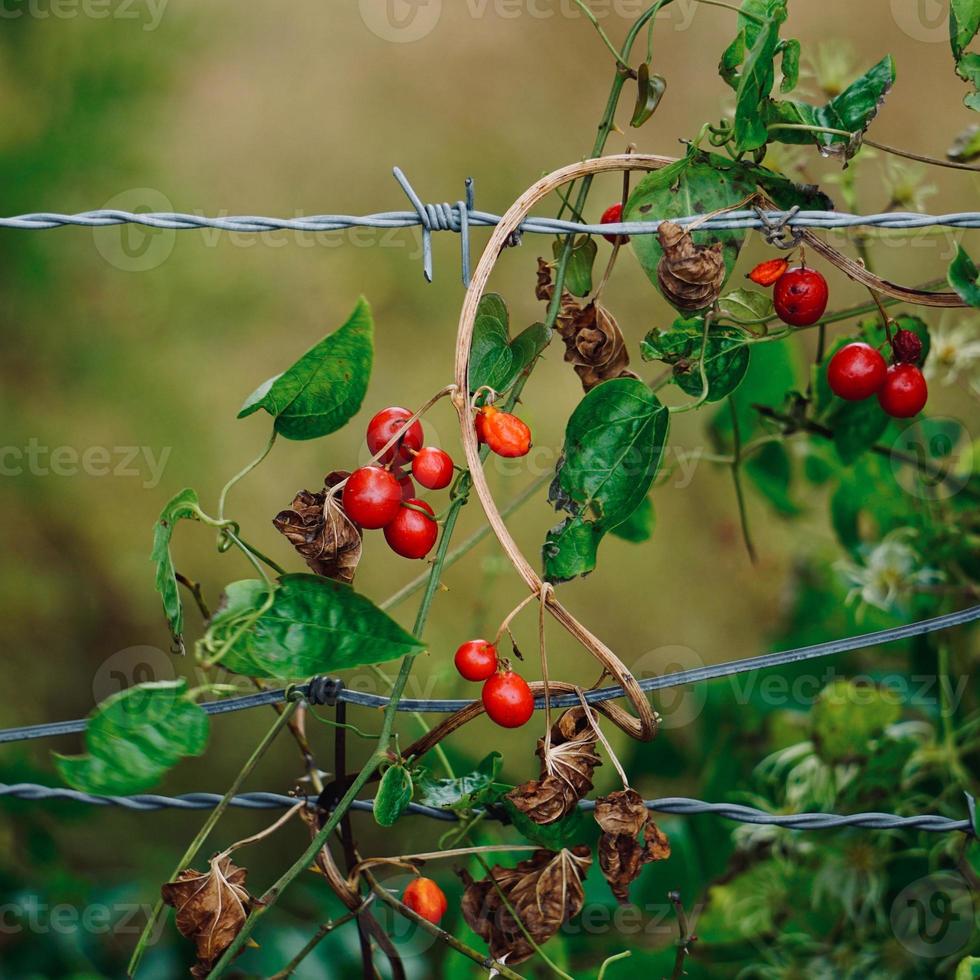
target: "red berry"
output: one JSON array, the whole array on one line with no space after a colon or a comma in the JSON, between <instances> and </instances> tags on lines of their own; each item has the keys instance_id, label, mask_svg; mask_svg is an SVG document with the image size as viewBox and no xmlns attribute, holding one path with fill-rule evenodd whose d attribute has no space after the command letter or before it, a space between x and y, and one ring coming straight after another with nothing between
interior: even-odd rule
<instances>
[{"instance_id":1,"label":"red berry","mask_svg":"<svg viewBox=\"0 0 980 980\"><path fill-rule=\"evenodd\" d=\"M452 481L454 469L452 458L442 450L434 447L424 447L415 454L412 464L412 471L415 478L421 485L429 489L438 490L447 487Z\"/></svg>"},{"instance_id":2,"label":"red berry","mask_svg":"<svg viewBox=\"0 0 980 980\"><path fill-rule=\"evenodd\" d=\"M404 425L413 414L406 409L398 407L391 407L378 412L369 423L366 436L367 445L372 455L376 454ZM420 449L423 441L423 430L420 422L416 420L397 443L388 449L380 459L381 462L392 462L397 451L399 460L406 461L411 459L412 451Z\"/></svg>"},{"instance_id":3,"label":"red berry","mask_svg":"<svg viewBox=\"0 0 980 980\"><path fill-rule=\"evenodd\" d=\"M517 728L526 723L532 716L534 709L534 698L528 684L517 674L508 669L494 674L484 684L482 691L482 702L489 717L500 726L507 728Z\"/></svg>"},{"instance_id":4,"label":"red berry","mask_svg":"<svg viewBox=\"0 0 980 980\"><path fill-rule=\"evenodd\" d=\"M616 203L607 208L602 215L600 221L601 224L610 224L621 223L622 219L622 203ZM609 243L614 245L618 244L622 245L627 243L629 239L628 235L608 235L604 234L603 236Z\"/></svg>"},{"instance_id":5,"label":"red berry","mask_svg":"<svg viewBox=\"0 0 980 980\"><path fill-rule=\"evenodd\" d=\"M401 487L393 474L377 466L366 466L355 471L348 479L342 491L342 502L344 510L351 519L366 529L375 529L383 527L390 523L399 513L401 501Z\"/></svg>"},{"instance_id":6,"label":"red berry","mask_svg":"<svg viewBox=\"0 0 980 980\"><path fill-rule=\"evenodd\" d=\"M454 663L457 670L464 679L471 681L482 681L486 680L496 673L498 666L497 652L495 646L482 639L466 641L457 649L454 659Z\"/></svg>"},{"instance_id":7,"label":"red berry","mask_svg":"<svg viewBox=\"0 0 980 980\"><path fill-rule=\"evenodd\" d=\"M827 377L830 388L838 396L844 399L853 401L866 399L880 390L886 379L887 366L883 356L874 348L864 342L854 342L846 345L835 353L828 366Z\"/></svg>"},{"instance_id":8,"label":"red berry","mask_svg":"<svg viewBox=\"0 0 980 980\"><path fill-rule=\"evenodd\" d=\"M392 472L401 487L401 499L405 501L413 499L416 495L414 483L410 475L396 467L392 467Z\"/></svg>"},{"instance_id":9,"label":"red berry","mask_svg":"<svg viewBox=\"0 0 980 980\"><path fill-rule=\"evenodd\" d=\"M919 368L912 364L895 364L888 367L885 381L878 393L878 398L882 408L888 415L898 418L909 418L918 414L925 406L928 396L927 384Z\"/></svg>"},{"instance_id":10,"label":"red berry","mask_svg":"<svg viewBox=\"0 0 980 980\"><path fill-rule=\"evenodd\" d=\"M917 364L922 352L922 341L913 331L906 329L899 329L892 339L892 346L895 362Z\"/></svg>"},{"instance_id":11,"label":"red berry","mask_svg":"<svg viewBox=\"0 0 980 980\"><path fill-rule=\"evenodd\" d=\"M400 501L398 513L392 521L385 526L384 531L385 538L392 550L403 557L413 559L422 559L430 552L438 537L438 526L434 519L433 511L429 505L417 498L404 502L413 506L403 506ZM414 508L420 508L424 513Z\"/></svg>"},{"instance_id":12,"label":"red berry","mask_svg":"<svg viewBox=\"0 0 980 980\"><path fill-rule=\"evenodd\" d=\"M788 260L784 258L776 258L758 264L752 271L747 274L747 278L759 285L769 287L779 280L786 272L789 266Z\"/></svg>"},{"instance_id":13,"label":"red berry","mask_svg":"<svg viewBox=\"0 0 980 980\"><path fill-rule=\"evenodd\" d=\"M481 441L486 443L493 452L502 457L513 458L526 455L531 447L531 433L529 427L520 419L510 413L499 411L491 405L481 409L477 417L477 434Z\"/></svg>"},{"instance_id":14,"label":"red berry","mask_svg":"<svg viewBox=\"0 0 980 980\"><path fill-rule=\"evenodd\" d=\"M776 313L785 323L796 326L808 326L817 322L826 310L829 294L828 286L824 277L815 270L804 267L797 267L789 270L776 281L774 292L774 304Z\"/></svg>"},{"instance_id":15,"label":"red berry","mask_svg":"<svg viewBox=\"0 0 980 980\"><path fill-rule=\"evenodd\" d=\"M448 907L447 899L443 891L432 879L420 877L413 880L405 889L402 896L402 902L418 915L434 924L438 924L446 912Z\"/></svg>"}]
</instances>

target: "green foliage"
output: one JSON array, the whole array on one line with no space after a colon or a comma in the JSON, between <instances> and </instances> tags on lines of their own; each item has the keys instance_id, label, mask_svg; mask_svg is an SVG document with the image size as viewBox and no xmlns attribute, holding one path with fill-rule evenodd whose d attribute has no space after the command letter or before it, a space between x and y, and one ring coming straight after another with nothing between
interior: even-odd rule
<instances>
[{"instance_id":1,"label":"green foliage","mask_svg":"<svg viewBox=\"0 0 980 980\"><path fill-rule=\"evenodd\" d=\"M948 269L948 279L951 286L968 305L980 309L980 272L972 259L962 246L958 244L957 253Z\"/></svg>"},{"instance_id":2,"label":"green foliage","mask_svg":"<svg viewBox=\"0 0 980 980\"><path fill-rule=\"evenodd\" d=\"M397 764L389 767L382 774L373 804L374 819L379 826L390 827L394 825L403 813L412 799L413 791L413 780L410 772L405 766Z\"/></svg>"},{"instance_id":3,"label":"green foliage","mask_svg":"<svg viewBox=\"0 0 980 980\"><path fill-rule=\"evenodd\" d=\"M90 715L85 735L86 754L75 756L54 755L57 768L64 781L73 788L92 793L114 795L143 792L153 786L183 757L202 755L208 742L209 720L204 711L188 697L186 680L181 679L135 685L107 698Z\"/></svg>"},{"instance_id":4,"label":"green foliage","mask_svg":"<svg viewBox=\"0 0 980 980\"><path fill-rule=\"evenodd\" d=\"M261 580L243 580L227 585L222 604L213 616L201 645L201 653L233 672L249 676L294 679L392 660L421 651L425 646L367 599L343 583L310 574L287 574L271 589Z\"/></svg>"},{"instance_id":5,"label":"green foliage","mask_svg":"<svg viewBox=\"0 0 980 980\"><path fill-rule=\"evenodd\" d=\"M575 809L567 816L550 824L542 825L535 822L518 808L509 799L503 798L502 804L511 823L518 832L529 841L543 848L556 851L582 843L591 820L579 809Z\"/></svg>"},{"instance_id":6,"label":"green foliage","mask_svg":"<svg viewBox=\"0 0 980 980\"><path fill-rule=\"evenodd\" d=\"M457 812L469 810L476 806L499 798L499 786L496 782L502 763L502 756L497 752L491 752L480 762L475 770L460 777L435 779L425 774L416 781L416 801L424 805L449 809Z\"/></svg>"},{"instance_id":7,"label":"green foliage","mask_svg":"<svg viewBox=\"0 0 980 980\"><path fill-rule=\"evenodd\" d=\"M593 267L598 251L598 246L595 240L587 235L574 242L565 269L564 287L575 296L585 297L593 290ZM564 252L564 238L558 238L553 244L553 252L556 262ZM504 310L504 324L506 327L506 310ZM542 337L543 342L547 341L547 337Z\"/></svg>"},{"instance_id":8,"label":"green foliage","mask_svg":"<svg viewBox=\"0 0 980 980\"><path fill-rule=\"evenodd\" d=\"M348 320L337 330L319 342L283 373L268 380L247 398L237 418L245 418L262 408L273 417L276 431L290 440L307 440L327 435L343 427L359 410L367 388L373 362L373 321L367 301L362 296Z\"/></svg>"},{"instance_id":9,"label":"green foliage","mask_svg":"<svg viewBox=\"0 0 980 980\"><path fill-rule=\"evenodd\" d=\"M704 373L708 387L707 402L719 401L735 390L744 378L749 365L750 350L745 341L745 335L735 329L723 326L712 326L705 339L703 317L677 319L669 331L652 330L641 343L641 353L645 360L658 359L674 366L673 380L683 391L696 398L701 396L703 386L701 374L702 346L704 350Z\"/></svg>"},{"instance_id":10,"label":"green foliage","mask_svg":"<svg viewBox=\"0 0 980 980\"><path fill-rule=\"evenodd\" d=\"M746 288L739 288L719 298L721 316L739 323L753 323L761 321L769 317L773 312L774 305L770 294Z\"/></svg>"},{"instance_id":11,"label":"green foliage","mask_svg":"<svg viewBox=\"0 0 980 980\"><path fill-rule=\"evenodd\" d=\"M469 371L469 381L471 393L485 385L500 393L511 387L521 372L526 369L549 341L551 332L541 323L533 324L512 340L510 336L508 311L504 299L497 294L491 293L481 297L474 326Z\"/></svg>"},{"instance_id":12,"label":"green foliage","mask_svg":"<svg viewBox=\"0 0 980 980\"><path fill-rule=\"evenodd\" d=\"M957 74L965 81L973 85L974 91L964 97L964 104L969 108L980 111L980 55L966 51L980 30L980 0L950 0L950 43Z\"/></svg>"},{"instance_id":13,"label":"green foliage","mask_svg":"<svg viewBox=\"0 0 980 980\"><path fill-rule=\"evenodd\" d=\"M662 75L650 73L648 64L644 62L637 68L637 96L630 124L633 128L639 128L654 114L666 90L666 80Z\"/></svg>"},{"instance_id":14,"label":"green foliage","mask_svg":"<svg viewBox=\"0 0 980 980\"><path fill-rule=\"evenodd\" d=\"M170 544L175 525L179 520L187 518L196 519L199 501L196 492L191 489L184 489L174 496L164 507L154 527L153 543L150 558L156 565L155 589L161 594L165 613L175 647L182 652L184 648L183 639L183 615L177 580L170 550Z\"/></svg>"},{"instance_id":15,"label":"green foliage","mask_svg":"<svg viewBox=\"0 0 980 980\"><path fill-rule=\"evenodd\" d=\"M592 389L582 400L567 423L564 447L548 497L558 510L564 510L572 517L550 531L544 547L545 576L551 581L564 581L594 569L596 549L603 535L628 519L647 494L659 466L666 443L669 424L669 412L644 383L631 377L607 381Z\"/></svg>"},{"instance_id":16,"label":"green foliage","mask_svg":"<svg viewBox=\"0 0 980 980\"><path fill-rule=\"evenodd\" d=\"M812 726L814 740L821 758L829 762L843 761L861 757L868 754L870 742L898 719L900 711L893 694L889 694L870 685L859 685L847 679L837 679L822 690L812 710Z\"/></svg>"},{"instance_id":17,"label":"green foliage","mask_svg":"<svg viewBox=\"0 0 980 980\"><path fill-rule=\"evenodd\" d=\"M615 536L633 543L643 543L652 537L656 520L652 499L648 496L644 498L624 521L612 528L611 533Z\"/></svg>"}]
</instances>

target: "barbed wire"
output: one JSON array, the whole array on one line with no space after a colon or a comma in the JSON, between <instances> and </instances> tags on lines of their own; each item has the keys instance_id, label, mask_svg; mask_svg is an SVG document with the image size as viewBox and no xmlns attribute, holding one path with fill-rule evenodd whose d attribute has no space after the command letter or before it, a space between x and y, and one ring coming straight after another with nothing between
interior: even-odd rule
<instances>
[{"instance_id":1,"label":"barbed wire","mask_svg":"<svg viewBox=\"0 0 980 980\"><path fill-rule=\"evenodd\" d=\"M899 626L783 651L672 672L639 680L640 689L649 692L704 682L753 670L769 669L910 638L960 626L980 620L980 604L960 611ZM315 704L339 701L364 707L384 709L391 701L388 697L346 688L339 679L317 677L304 684L205 703L200 707L211 716L282 702L290 697L303 697ZM87 726L87 719L77 719L0 730L0 744L83 732ZM468 706L472 701L451 699L401 699L396 707L397 712L452 713ZM585 699L592 704L623 697L625 692L619 685L585 692ZM566 708L580 703L576 694L550 696L551 707ZM544 709L544 698L539 696L534 703L537 710Z\"/></svg>"},{"instance_id":2,"label":"barbed wire","mask_svg":"<svg viewBox=\"0 0 980 980\"><path fill-rule=\"evenodd\" d=\"M176 212L134 212L112 209L101 209L71 214L38 212L0 218L0 229L45 230L66 226L103 227L126 224L169 230L215 229L221 231L262 234L272 231L329 232L358 227L389 229L421 227L423 234L423 273L431 283L433 271L431 236L435 231L461 234L462 281L468 286L471 254L469 234L472 227L493 227L501 221L500 215L475 209L473 179L465 180L465 199L455 203L425 204L398 166L393 174L415 210L378 212L366 215L324 214L293 218L248 215L218 216ZM792 209L786 211L751 209L733 211L707 219L697 214L671 220L683 225L699 221L701 230L765 230L778 227L826 229L874 227L886 230L911 230L931 227L980 228L980 212L962 212L934 215L906 211L859 215L844 212ZM519 233L564 234L649 235L657 232L659 220L595 224L545 217L529 217L519 226Z\"/></svg>"},{"instance_id":3,"label":"barbed wire","mask_svg":"<svg viewBox=\"0 0 980 980\"><path fill-rule=\"evenodd\" d=\"M883 830L914 830L939 833L960 832L974 834L975 801L966 793L970 818L958 820L934 814L922 814L905 816L876 812L849 814L812 813L776 814L734 803L713 803L682 797L673 797L644 800L644 807L654 812L677 815L693 815L710 814L741 823L782 827L793 830L820 830L850 827ZM39 801L65 801L102 806L111 806L139 812L157 811L163 809L199 810L212 809L224 798L219 793L192 793L175 796L144 794L125 796L105 796L30 783L0 784L0 797ZM254 792L231 797L229 806L247 809L271 809L292 807L304 799L311 806L315 805L317 796L304 797L265 792ZM412 802L408 805L406 813L446 821L458 821L458 816L453 811ZM353 801L352 809L364 812L373 811L373 799ZM595 809L595 800L582 800L579 809L587 812ZM501 819L492 809L486 815L491 819Z\"/></svg>"}]
</instances>

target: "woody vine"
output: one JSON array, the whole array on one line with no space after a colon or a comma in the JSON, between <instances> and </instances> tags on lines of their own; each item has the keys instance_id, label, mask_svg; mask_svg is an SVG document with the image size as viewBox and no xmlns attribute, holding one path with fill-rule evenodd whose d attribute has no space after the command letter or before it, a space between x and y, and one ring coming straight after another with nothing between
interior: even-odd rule
<instances>
[{"instance_id":1,"label":"woody vine","mask_svg":"<svg viewBox=\"0 0 980 980\"><path fill-rule=\"evenodd\" d=\"M581 910L594 861L616 900L625 904L646 865L670 858L671 842L650 816L603 731L608 722L642 742L655 738L659 719L625 662L560 602L561 584L595 570L607 535L652 542L652 500L674 413L707 412L718 465L730 467L746 552L756 557L744 500L748 473L778 507L778 490L764 480L790 465L786 446L804 445L817 479L840 481L833 519L858 596L873 603L863 528L868 518L909 569L885 600L932 611L977 596L980 483L921 452L896 457L931 504L919 511L882 515L852 486L906 420L927 426L930 324L921 310L980 307L979 271L964 248L930 283L899 284L877 275L866 238L849 257L813 232L782 225L765 233L771 255L732 286L746 231L702 228L703 219L742 208L833 210L831 197L775 168L772 147L802 149L841 160L845 198L869 148L926 163L973 171L980 147L968 134L949 161L875 143L866 134L896 78L888 56L820 104L797 99L801 45L783 34L787 0L701 1L738 20L718 72L734 94L734 112L693 132L679 159L628 151L605 156L625 90L636 96L629 125L638 130L652 117L668 88L654 70L653 18L672 0L660 0L639 17L619 48L590 17L615 62L611 91L588 159L550 174L521 195L493 232L463 300L452 381L421 406L381 408L366 427L367 465L338 460L317 491L302 490L272 521L293 549L273 558L258 549L230 513L237 485L283 441L321 439L348 424L362 409L375 354L372 310L361 298L347 321L247 398L238 417L267 413L273 429L261 454L227 483L213 512L188 488L168 501L155 528L152 557L175 652L183 653L188 596L204 621L192 654L205 675L235 674L260 688L399 661L378 733L364 733L339 705L331 726L336 779L324 786L310 722L319 711L294 692L163 886L153 920L172 905L177 927L195 946L194 976L223 976L291 882L313 867L349 913L320 929L278 976L289 976L327 934L349 923L358 931L364 976L374 976L379 955L396 978L406 975L399 952L373 912L380 901L469 960L506 977L532 958L553 975L569 976L548 954L547 943ZM477 502L528 596L501 617L494 637L463 639L453 659L461 677L483 688L470 704L409 744L395 717L446 569L473 545L450 550L460 509ZM206 752L209 722L198 701L229 690L217 681L194 688L179 681L136 685L100 704L90 717L83 754L55 758L64 782L88 792L125 795L154 787L180 759ZM547 494L560 518L542 537L540 562L527 559L509 532L482 469L489 453L520 459L534 438L520 411L537 361L559 346L581 381L584 397L567 421L563 450ZM596 175L622 174L621 200L601 203L610 235L563 235L527 275L542 306L542 319L512 336L506 300L487 289L491 273L532 208L556 196L559 214L586 222ZM201 859L230 800L284 728L301 749L301 776L320 794L317 807L299 803L262 831ZM366 856L358 849L351 805L375 782L374 821L392 827L413 801L454 811L460 821L437 852ZM502 783L496 752L463 777L452 769L440 743L485 712L492 723L534 733L537 776L515 787ZM365 532L380 531L396 556L428 566L403 592L423 591L412 631L353 586ZM190 520L214 530L219 553L235 552L251 569L251 577L229 583L214 609L171 556L176 525ZM621 330L605 299L627 250L678 317L637 341ZM611 700L589 706L583 688L561 680L561 664L549 663L546 640L553 622L569 633L597 662L596 688L610 679L622 687L631 711ZM238 852L297 822L305 825L309 844L263 893L251 893ZM808 384L773 392L754 366L811 328L820 337ZM460 868L468 938L442 929L447 897L422 865L476 858L482 874ZM967 50L980 26L980 0L953 0L950 23L955 70L975 85L977 56ZM460 450L426 444L425 413L448 398L458 414ZM617 771L622 787L596 800L597 847L588 846L580 805L593 791L594 769L605 761ZM971 786L951 708L944 706L946 785ZM511 624L519 617L537 616L539 656L504 655ZM527 844L481 843L473 827L489 813L509 819ZM866 305L829 311L836 281L846 277L868 288ZM679 930L674 975L680 976L695 942L680 899L673 895ZM360 771L347 772L346 744L352 737L371 737L376 747ZM385 889L384 874L407 869L416 877L399 896ZM587 967L602 976L629 952L624 948ZM136 976L153 927L149 922L128 968ZM550 703L553 694L574 694L579 705L559 713ZM630 234L617 226L658 222L656 234ZM646 55L638 60L633 48L647 29ZM827 332L836 323L849 324L836 341ZM684 397L660 399L671 385Z\"/></svg>"}]
</instances>

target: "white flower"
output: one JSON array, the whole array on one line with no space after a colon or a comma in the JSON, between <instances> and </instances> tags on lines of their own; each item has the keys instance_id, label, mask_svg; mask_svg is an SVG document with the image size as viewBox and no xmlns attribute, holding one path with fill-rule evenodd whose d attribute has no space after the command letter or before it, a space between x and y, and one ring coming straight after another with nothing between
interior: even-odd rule
<instances>
[{"instance_id":1,"label":"white flower","mask_svg":"<svg viewBox=\"0 0 980 980\"><path fill-rule=\"evenodd\" d=\"M924 372L927 380L937 379L944 385L954 384L961 374L969 374L980 362L980 332L977 321L973 320L950 326L941 325L934 330L932 334L929 354L924 367Z\"/></svg>"},{"instance_id":2,"label":"white flower","mask_svg":"<svg viewBox=\"0 0 980 980\"><path fill-rule=\"evenodd\" d=\"M921 559L917 552L904 540L908 534L905 528L887 535L878 545L866 552L864 564L847 561L838 562L835 566L853 586L848 594L847 602L857 600L885 611L894 611L904 597L917 586L935 583L941 579L941 574L933 569L920 567Z\"/></svg>"}]
</instances>

